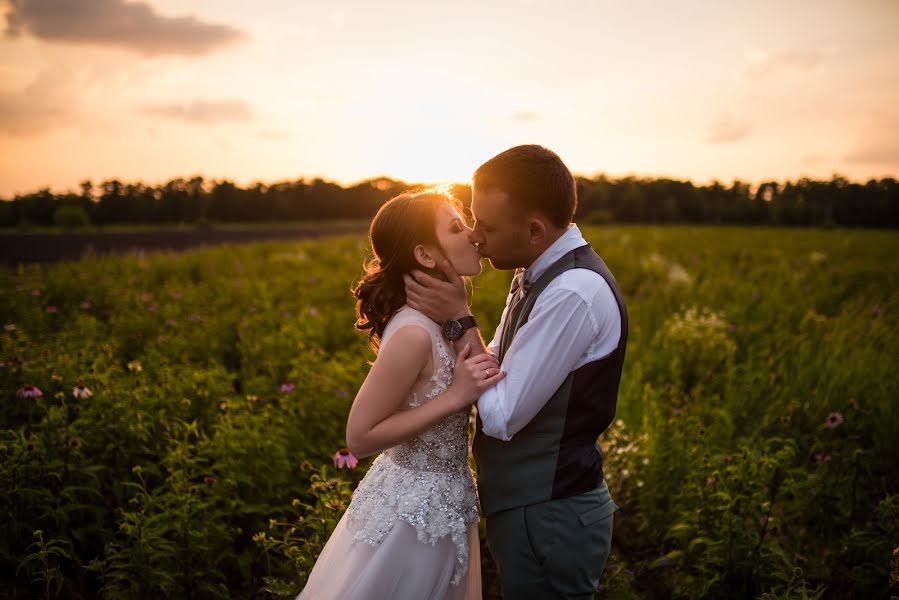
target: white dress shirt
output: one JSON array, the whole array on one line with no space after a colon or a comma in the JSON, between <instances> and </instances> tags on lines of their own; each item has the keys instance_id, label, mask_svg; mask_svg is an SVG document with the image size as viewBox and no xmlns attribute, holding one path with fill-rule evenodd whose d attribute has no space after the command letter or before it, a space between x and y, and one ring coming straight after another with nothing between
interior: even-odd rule
<instances>
[{"instance_id":1,"label":"white dress shirt","mask_svg":"<svg viewBox=\"0 0 899 600\"><path fill-rule=\"evenodd\" d=\"M503 359L501 367L507 377L481 395L477 404L484 434L507 441L527 425L558 389L570 372L588 363L602 359L617 348L621 332L621 316L612 290L603 277L589 269L575 268L564 272L551 281L537 299L525 325L518 330ZM564 234L540 255L527 269L524 276L526 282L533 283L554 263L571 250L587 244L577 226L572 222ZM498 355L503 327L511 298L510 294L492 341L488 345L488 351Z\"/></svg>"}]
</instances>

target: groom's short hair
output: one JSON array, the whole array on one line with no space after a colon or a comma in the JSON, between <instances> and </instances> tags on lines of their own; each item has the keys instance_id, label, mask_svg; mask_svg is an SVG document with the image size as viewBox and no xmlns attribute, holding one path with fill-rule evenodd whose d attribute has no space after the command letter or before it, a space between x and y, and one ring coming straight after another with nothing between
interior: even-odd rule
<instances>
[{"instance_id":1,"label":"groom's short hair","mask_svg":"<svg viewBox=\"0 0 899 600\"><path fill-rule=\"evenodd\" d=\"M572 222L577 204L577 190L574 178L559 156L553 151L538 145L520 145L500 153L481 165L475 172L472 179L473 186L485 191L499 190L508 194L510 203L514 206L538 211L546 216L554 226L565 228Z\"/></svg>"}]
</instances>

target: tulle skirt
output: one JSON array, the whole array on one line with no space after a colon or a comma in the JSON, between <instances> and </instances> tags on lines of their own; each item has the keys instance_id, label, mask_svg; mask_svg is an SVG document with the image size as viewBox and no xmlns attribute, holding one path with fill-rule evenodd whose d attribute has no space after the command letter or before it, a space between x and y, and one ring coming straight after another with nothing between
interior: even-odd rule
<instances>
[{"instance_id":1,"label":"tulle skirt","mask_svg":"<svg viewBox=\"0 0 899 600\"><path fill-rule=\"evenodd\" d=\"M451 584L457 551L449 536L443 537L434 545L420 542L414 527L404 521L396 521L390 531L377 546L353 539L353 531L348 529L344 513L321 553L298 600L377 600L381 599L412 600L481 600L480 548L477 523L469 524L469 557L467 570L458 585Z\"/></svg>"}]
</instances>

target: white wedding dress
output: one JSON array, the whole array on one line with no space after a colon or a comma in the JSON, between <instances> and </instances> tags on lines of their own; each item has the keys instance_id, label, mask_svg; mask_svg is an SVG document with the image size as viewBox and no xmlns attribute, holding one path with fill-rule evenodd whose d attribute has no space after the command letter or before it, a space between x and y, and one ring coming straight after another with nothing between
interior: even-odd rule
<instances>
[{"instance_id":1,"label":"white wedding dress","mask_svg":"<svg viewBox=\"0 0 899 600\"><path fill-rule=\"evenodd\" d=\"M415 438L386 450L377 457L353 494L351 502L319 556L298 600L348 600L353 599L466 600L481 599L480 555L476 488L469 464L468 428L470 408L449 416ZM386 347L392 334L403 326L416 325L428 331L432 340L432 374L429 380L411 389L404 406L410 409L427 402L445 390L451 384L455 358L453 347L443 340L440 327L420 312L404 305L390 320L381 339L381 348Z\"/></svg>"}]
</instances>

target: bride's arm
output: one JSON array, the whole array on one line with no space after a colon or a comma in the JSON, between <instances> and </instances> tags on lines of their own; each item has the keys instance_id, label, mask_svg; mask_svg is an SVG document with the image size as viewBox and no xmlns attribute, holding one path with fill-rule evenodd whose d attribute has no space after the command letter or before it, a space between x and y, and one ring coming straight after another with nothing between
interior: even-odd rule
<instances>
[{"instance_id":1,"label":"bride's arm","mask_svg":"<svg viewBox=\"0 0 899 600\"><path fill-rule=\"evenodd\" d=\"M453 413L473 404L484 391L504 377L488 354L466 359L471 350L466 350L458 355L452 385L444 392L420 406L407 410L400 410L404 400L427 364L431 351L431 336L420 327L408 326L395 331L388 344L382 348L354 401L348 418L346 434L347 448L358 457L366 457L414 437ZM487 370L487 379L481 376Z\"/></svg>"}]
</instances>

